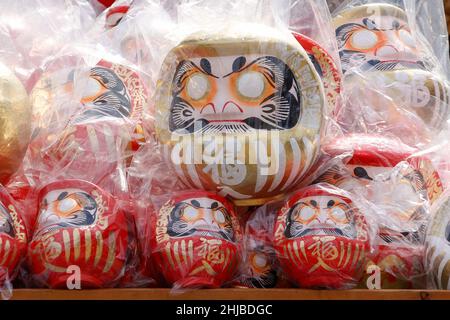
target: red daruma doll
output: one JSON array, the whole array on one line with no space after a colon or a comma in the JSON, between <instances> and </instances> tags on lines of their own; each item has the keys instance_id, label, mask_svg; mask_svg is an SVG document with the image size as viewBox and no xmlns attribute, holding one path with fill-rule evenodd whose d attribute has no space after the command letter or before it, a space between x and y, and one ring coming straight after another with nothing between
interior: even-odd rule
<instances>
[{"instance_id":1,"label":"red daruma doll","mask_svg":"<svg viewBox=\"0 0 450 320\"><path fill-rule=\"evenodd\" d=\"M351 199L341 194L341 190L328 186L312 185L293 194L278 212L274 232L274 247L283 271L292 282L300 287L317 289L322 288L337 289L350 288L356 285L362 276L365 258L370 248L368 228L365 218L354 204Z\"/></svg>"},{"instance_id":2,"label":"red daruma doll","mask_svg":"<svg viewBox=\"0 0 450 320\"><path fill-rule=\"evenodd\" d=\"M34 280L39 284L53 288L67 288L67 282L75 269L79 268L81 281L81 288L98 288L112 286L119 280L122 275L128 255L129 235L125 213L119 207L114 197L110 194L91 183L80 180L62 180L48 185L40 191L39 200L39 214L34 233L29 249L29 261Z\"/></svg>"},{"instance_id":3,"label":"red daruma doll","mask_svg":"<svg viewBox=\"0 0 450 320\"><path fill-rule=\"evenodd\" d=\"M240 259L240 244L242 240L242 233L233 206L225 199L214 193L202 191L187 191L176 194L156 212L153 218L151 238L152 253L151 258L157 273L161 275L168 284L183 288L213 288L220 287L234 278Z\"/></svg>"},{"instance_id":4,"label":"red daruma doll","mask_svg":"<svg viewBox=\"0 0 450 320\"><path fill-rule=\"evenodd\" d=\"M19 263L24 256L26 252L27 237L24 222L12 202L11 198L4 189L0 189L0 288L4 282L13 278L17 270L16 270Z\"/></svg>"},{"instance_id":5,"label":"red daruma doll","mask_svg":"<svg viewBox=\"0 0 450 320\"><path fill-rule=\"evenodd\" d=\"M439 176L432 164L426 157L412 156L417 150L393 139L373 135L355 134L338 139L324 148L330 155L338 155L343 153L347 150L353 150L353 154L346 164L345 168L333 167L320 177L318 181L332 184L347 191L362 190L366 199L377 207L377 216L379 227L378 237L375 241L377 248L377 254L368 261L368 265L377 265L381 271L381 288L386 289L400 288L407 289L422 286L424 271L423 262L425 230L429 218L427 204L432 204L442 194L442 184ZM360 285L365 286L367 281L363 281Z\"/></svg>"}]
</instances>

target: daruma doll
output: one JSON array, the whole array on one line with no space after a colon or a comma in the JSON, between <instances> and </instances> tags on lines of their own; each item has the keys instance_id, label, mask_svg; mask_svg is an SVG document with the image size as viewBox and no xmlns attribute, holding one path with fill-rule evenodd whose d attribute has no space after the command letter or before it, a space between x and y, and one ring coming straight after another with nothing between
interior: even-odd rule
<instances>
[{"instance_id":1,"label":"daruma doll","mask_svg":"<svg viewBox=\"0 0 450 320\"><path fill-rule=\"evenodd\" d=\"M432 206L432 220L428 229L426 241L426 251L425 256L426 265L429 277L429 284L433 286L433 288L445 290L450 290L450 206L450 197L448 191Z\"/></svg>"},{"instance_id":2,"label":"daruma doll","mask_svg":"<svg viewBox=\"0 0 450 320\"><path fill-rule=\"evenodd\" d=\"M91 183L80 180L62 180L47 185L40 191L39 202L39 213L32 240L29 246L29 265L33 278L37 284L54 288L67 288L67 282L72 273L68 271L71 266L79 267L82 288L98 288L112 286L118 282L122 276L128 256L129 234L126 216L112 195Z\"/></svg>"},{"instance_id":3,"label":"daruma doll","mask_svg":"<svg viewBox=\"0 0 450 320\"><path fill-rule=\"evenodd\" d=\"M13 279L16 274L18 265L25 256L27 245L27 235L25 225L20 214L17 210L11 198L3 188L0 191L0 287L6 281Z\"/></svg>"},{"instance_id":4,"label":"daruma doll","mask_svg":"<svg viewBox=\"0 0 450 320\"><path fill-rule=\"evenodd\" d=\"M354 287L361 278L367 255L370 250L370 242L367 223L363 215L350 199L340 194L339 189L317 185L313 185L296 192L288 198L277 214L277 220L274 230L274 247L283 272L297 286L305 288L322 288L337 289Z\"/></svg>"},{"instance_id":5,"label":"daruma doll","mask_svg":"<svg viewBox=\"0 0 450 320\"><path fill-rule=\"evenodd\" d=\"M156 90L156 134L159 141L165 148L169 160L174 166L178 175L185 184L194 188L218 192L221 196L229 196L237 206L260 205L270 200L279 198L301 179L317 158L321 136L324 127L325 95L322 81L304 49L289 32L281 33L273 29L249 24L235 25L192 35L173 48L164 60Z\"/></svg>"},{"instance_id":6,"label":"daruma doll","mask_svg":"<svg viewBox=\"0 0 450 320\"><path fill-rule=\"evenodd\" d=\"M182 288L214 288L222 286L227 282L233 280L239 264L241 255L240 249L242 240L242 234L237 217L232 205L224 198L210 192L200 191L185 191L175 195L157 211L152 218L151 240L151 260L157 272L167 284Z\"/></svg>"},{"instance_id":7,"label":"daruma doll","mask_svg":"<svg viewBox=\"0 0 450 320\"><path fill-rule=\"evenodd\" d=\"M357 72L347 80L350 87L355 86L350 91L349 105L358 108L362 105L368 105L387 121L391 127L408 122L408 126L420 127L416 130L423 131L427 127L439 130L448 117L449 107L450 87L447 81L437 72L431 72L434 66L423 62L429 60L426 45L417 41L418 35L411 33L406 12L397 6L379 3L351 7L336 14L333 21L335 25L339 51L344 74L353 68L357 68ZM370 90L360 91L362 83L364 88L368 86ZM404 129L399 128L397 134Z\"/></svg>"},{"instance_id":8,"label":"daruma doll","mask_svg":"<svg viewBox=\"0 0 450 320\"><path fill-rule=\"evenodd\" d=\"M349 191L357 189L363 191L367 199L385 213L378 215L379 233L376 242L378 254L368 263L378 265L382 271L382 288L409 288L424 275L424 271L422 259L426 224L429 218L425 207L436 200L441 194L443 190L441 181L431 162L427 158L413 156L416 150L396 140L374 135L360 135L356 134L338 139L325 148L331 154L341 154L346 150L353 150L353 156L347 161L345 170L334 167L319 178L317 182L327 182Z\"/></svg>"},{"instance_id":9,"label":"daruma doll","mask_svg":"<svg viewBox=\"0 0 450 320\"><path fill-rule=\"evenodd\" d=\"M41 161L43 151L49 166L69 164L73 162L71 169L84 173L98 167L102 167L102 174L109 174L116 164L119 158L123 158L131 150L136 151L143 139L141 121L144 107L147 100L147 91L142 80L136 72L125 66L102 60L96 66L84 70L75 67L77 62L72 59L64 58L49 66L36 83L31 93L31 97L33 108L33 122L35 126L33 134L36 137L30 146L37 161ZM75 101L76 96L79 100Z\"/></svg>"}]
</instances>

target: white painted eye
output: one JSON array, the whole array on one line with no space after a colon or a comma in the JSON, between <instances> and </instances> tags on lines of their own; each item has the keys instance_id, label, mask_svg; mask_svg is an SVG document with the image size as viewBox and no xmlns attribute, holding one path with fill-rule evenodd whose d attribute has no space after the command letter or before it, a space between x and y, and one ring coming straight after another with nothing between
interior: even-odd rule
<instances>
[{"instance_id":1,"label":"white painted eye","mask_svg":"<svg viewBox=\"0 0 450 320\"><path fill-rule=\"evenodd\" d=\"M183 216L186 220L191 221L196 219L198 214L198 210L195 210L197 209L191 207L187 207L184 211L183 214Z\"/></svg>"},{"instance_id":2,"label":"white painted eye","mask_svg":"<svg viewBox=\"0 0 450 320\"><path fill-rule=\"evenodd\" d=\"M97 96L102 89L102 86L99 81L93 78L89 77L87 84L83 93L83 98L93 97Z\"/></svg>"},{"instance_id":3,"label":"white painted eye","mask_svg":"<svg viewBox=\"0 0 450 320\"><path fill-rule=\"evenodd\" d=\"M267 266L268 262L267 258L264 254L258 253L253 258L253 265L259 268L263 268Z\"/></svg>"},{"instance_id":4,"label":"white painted eye","mask_svg":"<svg viewBox=\"0 0 450 320\"><path fill-rule=\"evenodd\" d=\"M77 207L77 203L74 199L68 198L61 201L58 206L59 211L64 212L69 212L73 210Z\"/></svg>"},{"instance_id":5,"label":"white painted eye","mask_svg":"<svg viewBox=\"0 0 450 320\"><path fill-rule=\"evenodd\" d=\"M370 49L374 47L375 47L378 42L378 37L373 31L367 30L362 30L355 32L352 36L351 43L354 48L364 50Z\"/></svg>"},{"instance_id":6,"label":"white painted eye","mask_svg":"<svg viewBox=\"0 0 450 320\"><path fill-rule=\"evenodd\" d=\"M335 220L342 221L346 220L346 214L345 210L339 207L336 207L332 209L332 214L335 219Z\"/></svg>"},{"instance_id":7,"label":"white painted eye","mask_svg":"<svg viewBox=\"0 0 450 320\"><path fill-rule=\"evenodd\" d=\"M208 80L206 76L200 73L196 73L190 77L187 84L187 92L189 96L190 97L194 100L199 100L203 98L207 93L209 89L209 85Z\"/></svg>"},{"instance_id":8,"label":"white painted eye","mask_svg":"<svg viewBox=\"0 0 450 320\"><path fill-rule=\"evenodd\" d=\"M119 12L118 13L114 13L108 16L106 20L106 23L108 27L112 27L116 26L121 18L123 18L124 14L125 13Z\"/></svg>"},{"instance_id":9,"label":"white painted eye","mask_svg":"<svg viewBox=\"0 0 450 320\"><path fill-rule=\"evenodd\" d=\"M400 30L399 33L399 37L402 42L406 45L410 47L415 47L415 42L413 37L409 31L405 30Z\"/></svg>"},{"instance_id":10,"label":"white painted eye","mask_svg":"<svg viewBox=\"0 0 450 320\"><path fill-rule=\"evenodd\" d=\"M214 217L216 222L219 224L221 224L225 223L225 216L222 211L217 211L214 213L215 217Z\"/></svg>"},{"instance_id":11,"label":"white painted eye","mask_svg":"<svg viewBox=\"0 0 450 320\"><path fill-rule=\"evenodd\" d=\"M241 75L239 77L237 81L237 87L238 91L242 96L253 99L260 97L264 90L265 85L263 76L264 77L261 73L253 71L248 71L250 72L245 72Z\"/></svg>"},{"instance_id":12,"label":"white painted eye","mask_svg":"<svg viewBox=\"0 0 450 320\"><path fill-rule=\"evenodd\" d=\"M306 206L302 208L299 213L300 217L301 220L306 221L310 220L314 215L315 214L315 210L312 208L308 206Z\"/></svg>"}]
</instances>

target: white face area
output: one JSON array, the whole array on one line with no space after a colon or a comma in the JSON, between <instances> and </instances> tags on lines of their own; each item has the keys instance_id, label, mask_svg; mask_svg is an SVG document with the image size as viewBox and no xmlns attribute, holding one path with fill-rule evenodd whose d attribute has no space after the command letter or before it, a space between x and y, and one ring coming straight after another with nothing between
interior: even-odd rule
<instances>
[{"instance_id":1,"label":"white face area","mask_svg":"<svg viewBox=\"0 0 450 320\"><path fill-rule=\"evenodd\" d=\"M182 201L176 204L169 217L168 232L171 237L198 236L209 236L232 241L234 240L234 231L230 214L223 204L217 200L206 198L193 198Z\"/></svg>"},{"instance_id":2,"label":"white face area","mask_svg":"<svg viewBox=\"0 0 450 320\"><path fill-rule=\"evenodd\" d=\"M94 224L97 218L97 204L91 195L80 189L75 189L70 188L51 191L45 196L41 203L37 226L36 234L45 231L49 231L67 227L79 227L88 226Z\"/></svg>"},{"instance_id":3,"label":"white face area","mask_svg":"<svg viewBox=\"0 0 450 320\"><path fill-rule=\"evenodd\" d=\"M180 133L188 133L197 131L210 132L245 132L255 129L280 130L289 129L296 125L299 120L301 109L301 98L300 89L289 67L282 61L272 56L253 55L194 58L183 60L177 68L173 81L173 98L170 123L171 130Z\"/></svg>"},{"instance_id":4,"label":"white face area","mask_svg":"<svg viewBox=\"0 0 450 320\"><path fill-rule=\"evenodd\" d=\"M301 237L309 235L327 235L342 236L354 238L356 234L353 218L354 218L354 212L352 207L340 198L335 196L316 196L314 197L309 197L299 200L290 210L287 217L287 224L285 233L288 238L292 238Z\"/></svg>"},{"instance_id":5,"label":"white face area","mask_svg":"<svg viewBox=\"0 0 450 320\"><path fill-rule=\"evenodd\" d=\"M352 20L336 29L339 49L343 55L343 64L354 63L374 60L378 60L391 63L401 61L417 62L419 53L417 49L416 40L412 34L407 22L396 17L386 16L377 16L379 17L360 18ZM346 69L350 66L343 66Z\"/></svg>"}]
</instances>

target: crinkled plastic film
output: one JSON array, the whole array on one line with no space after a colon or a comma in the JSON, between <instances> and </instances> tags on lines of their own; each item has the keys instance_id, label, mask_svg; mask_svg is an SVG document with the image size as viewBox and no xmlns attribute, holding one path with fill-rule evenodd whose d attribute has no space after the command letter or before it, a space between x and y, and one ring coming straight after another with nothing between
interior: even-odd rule
<instances>
[{"instance_id":1,"label":"crinkled plastic film","mask_svg":"<svg viewBox=\"0 0 450 320\"><path fill-rule=\"evenodd\" d=\"M283 0L279 1L255 0L217 2L212 0L107 0L78 1L35 0L34 6L23 0L0 3L0 116L2 120L0 146L0 288L1 298L10 299L15 287L63 289L114 288L118 287L171 288L171 293L210 288L387 289L449 289L449 203L450 165L448 160L450 83L449 47L442 0L353 0L343 1Z\"/></svg>"}]
</instances>

